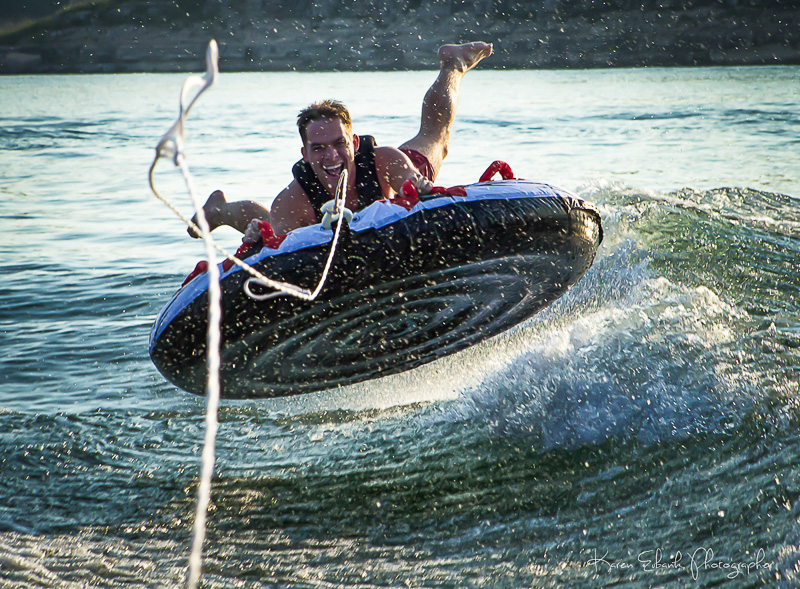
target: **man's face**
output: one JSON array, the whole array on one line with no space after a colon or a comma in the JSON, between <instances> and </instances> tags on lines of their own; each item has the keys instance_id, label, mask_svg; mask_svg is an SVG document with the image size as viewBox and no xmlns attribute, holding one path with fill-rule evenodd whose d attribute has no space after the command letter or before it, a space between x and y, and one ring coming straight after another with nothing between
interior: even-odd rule
<instances>
[{"instance_id":1,"label":"man's face","mask_svg":"<svg viewBox=\"0 0 800 589\"><path fill-rule=\"evenodd\" d=\"M331 195L335 193L341 172L346 168L350 178L354 178L355 170L354 153L358 146L358 139L348 132L339 119L321 119L309 122L306 128L306 142L301 151L304 159L308 162L317 177L323 186Z\"/></svg>"}]
</instances>

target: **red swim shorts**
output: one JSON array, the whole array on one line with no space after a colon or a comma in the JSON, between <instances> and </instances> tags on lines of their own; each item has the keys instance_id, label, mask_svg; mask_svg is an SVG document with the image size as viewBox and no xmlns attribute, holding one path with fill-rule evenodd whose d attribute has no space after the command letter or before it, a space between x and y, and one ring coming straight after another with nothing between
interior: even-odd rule
<instances>
[{"instance_id":1,"label":"red swim shorts","mask_svg":"<svg viewBox=\"0 0 800 589\"><path fill-rule=\"evenodd\" d=\"M424 177L433 182L434 180L434 171L428 159L421 153L415 150L406 148L399 149L408 156L412 163Z\"/></svg>"}]
</instances>

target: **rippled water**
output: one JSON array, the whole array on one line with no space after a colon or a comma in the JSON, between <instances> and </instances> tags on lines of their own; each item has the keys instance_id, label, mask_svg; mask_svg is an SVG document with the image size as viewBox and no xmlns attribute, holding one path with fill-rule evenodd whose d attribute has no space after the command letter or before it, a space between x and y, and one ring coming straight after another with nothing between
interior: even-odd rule
<instances>
[{"instance_id":1,"label":"rippled water","mask_svg":"<svg viewBox=\"0 0 800 589\"><path fill-rule=\"evenodd\" d=\"M600 206L606 236L594 267L572 291L534 319L493 340L415 371L337 391L283 400L223 402L204 568L204 586L640 587L797 584L800 549L798 368L800 361L800 230L798 162L800 111L797 67L471 73L465 80L453 148L439 180L444 185L473 181L493 159L506 159L520 176L554 182ZM156 314L202 254L202 249L148 192L145 178L155 144L176 114L181 75L0 77L0 146L4 179L0 187L0 342L0 585L13 587L158 586L181 584L186 570L204 424L204 401L166 384L147 358L147 336ZM292 119L300 107L319 97L341 97L353 110L357 131L374 134L381 144L397 144L415 133L420 101L433 73L224 75L191 115L187 151L197 184L204 193L220 187L232 198L268 199L283 187L300 149ZM189 210L178 174L164 166L158 174L159 186ZM220 239L234 250L236 234L222 232Z\"/></svg>"}]
</instances>

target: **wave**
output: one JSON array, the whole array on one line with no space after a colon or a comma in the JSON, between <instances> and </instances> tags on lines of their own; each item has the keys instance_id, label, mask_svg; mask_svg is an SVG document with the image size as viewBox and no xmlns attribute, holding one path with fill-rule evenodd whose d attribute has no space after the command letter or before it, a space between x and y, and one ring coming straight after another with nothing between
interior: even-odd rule
<instances>
[{"instance_id":1,"label":"wave","mask_svg":"<svg viewBox=\"0 0 800 589\"><path fill-rule=\"evenodd\" d=\"M607 442L655 444L713 434L725 435L744 424L752 412L768 411L774 399L797 393L789 372L796 363L800 339L796 291L800 288L800 274L788 261L800 255L800 217L790 197L751 190L730 188L701 192L688 189L668 194L643 194L615 187L593 188L585 197L600 204L608 237L591 272L565 297L510 336L492 342L506 357L505 363L440 411L439 419L480 424L497 436L525 437L542 451Z\"/></svg>"}]
</instances>

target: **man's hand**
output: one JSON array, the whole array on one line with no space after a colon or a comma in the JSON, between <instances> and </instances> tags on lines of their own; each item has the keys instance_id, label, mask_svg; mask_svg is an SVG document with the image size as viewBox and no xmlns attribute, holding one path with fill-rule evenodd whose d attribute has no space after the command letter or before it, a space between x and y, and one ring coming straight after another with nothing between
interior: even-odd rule
<instances>
[{"instance_id":1,"label":"man's hand","mask_svg":"<svg viewBox=\"0 0 800 589\"><path fill-rule=\"evenodd\" d=\"M261 233L259 225L259 219L252 219L247 227L247 228L242 239L242 243L252 244L257 243L261 238Z\"/></svg>"},{"instance_id":2,"label":"man's hand","mask_svg":"<svg viewBox=\"0 0 800 589\"><path fill-rule=\"evenodd\" d=\"M429 194L434 185L426 178L416 173L413 174L409 175L405 182L409 182L410 182L417 191L417 195L424 195ZM400 192L400 196L409 196L406 192L406 184L404 183L403 187Z\"/></svg>"}]
</instances>

